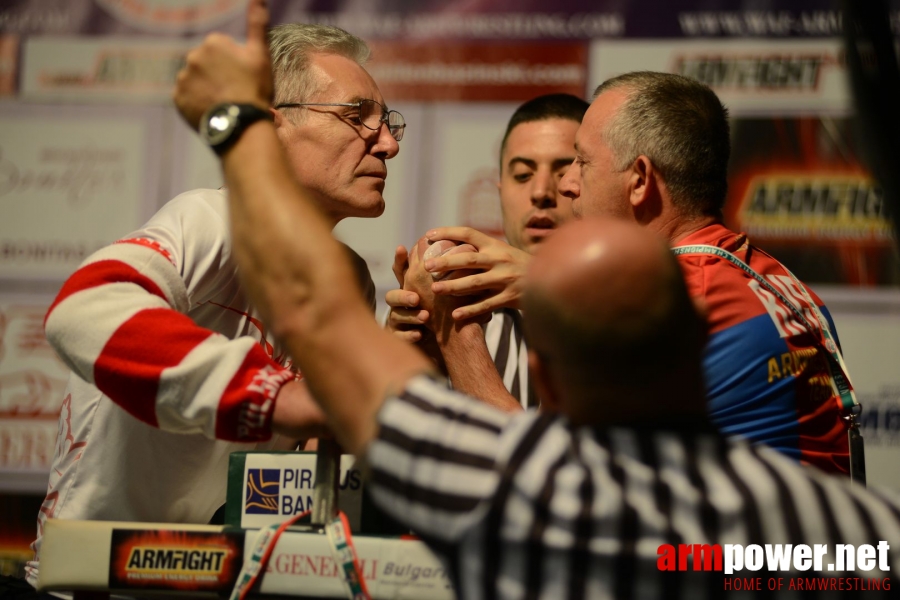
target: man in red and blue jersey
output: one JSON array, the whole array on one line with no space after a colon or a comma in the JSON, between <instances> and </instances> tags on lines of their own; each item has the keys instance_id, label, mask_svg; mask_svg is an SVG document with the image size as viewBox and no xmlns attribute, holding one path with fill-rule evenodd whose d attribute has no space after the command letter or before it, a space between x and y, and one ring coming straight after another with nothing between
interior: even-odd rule
<instances>
[{"instance_id":1,"label":"man in red and blue jersey","mask_svg":"<svg viewBox=\"0 0 900 600\"><path fill-rule=\"evenodd\" d=\"M703 358L710 414L723 432L745 437L830 472L849 473L849 448L844 406L833 384L833 375L842 373L839 362L830 359L824 323L836 341L833 322L821 300L772 257L751 245L746 235L729 230L721 221L727 186L727 169L730 147L727 111L710 88L682 76L636 71L602 83L576 137L576 160L560 183L560 192L572 199L575 216L607 215L634 221L669 239L683 268L690 293L706 311L710 338ZM744 263L758 278L731 258Z\"/></svg>"}]
</instances>

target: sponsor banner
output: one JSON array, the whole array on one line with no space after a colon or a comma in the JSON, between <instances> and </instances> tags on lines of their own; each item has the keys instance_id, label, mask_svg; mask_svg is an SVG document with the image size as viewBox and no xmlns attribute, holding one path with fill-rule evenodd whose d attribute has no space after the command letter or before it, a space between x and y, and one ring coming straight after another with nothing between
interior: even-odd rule
<instances>
[{"instance_id":1,"label":"sponsor banner","mask_svg":"<svg viewBox=\"0 0 900 600\"><path fill-rule=\"evenodd\" d=\"M523 101L535 96L551 93L569 93L581 96L584 92L586 79L587 46L582 43L549 43L537 45L532 43L449 43L437 45L431 40L419 42L380 42L372 44L373 58L367 67L386 98L405 100L418 100Z\"/></svg>"},{"instance_id":2,"label":"sponsor banner","mask_svg":"<svg viewBox=\"0 0 900 600\"><path fill-rule=\"evenodd\" d=\"M781 0L766 10L732 10L734 3L723 0L704 3L704 10L696 10L698 2L656 2L652 7L653 18L648 18L646 3L623 3L617 0L574 1L558 3L548 12L546 2L518 2L516 12L501 12L487 2L474 6L468 3L463 10L440 5L438 10L413 6L406 12L393 12L391 2L371 2L354 10L317 3L318 12L306 12L303 7L294 7L289 3L272 11L276 22L313 22L339 26L367 39L444 39L555 40L619 38L812 38L841 36L843 31L841 13L830 0ZM890 16L893 32L900 32L900 11L894 1Z\"/></svg>"},{"instance_id":3,"label":"sponsor banner","mask_svg":"<svg viewBox=\"0 0 900 600\"><path fill-rule=\"evenodd\" d=\"M145 108L2 105L0 109L0 128L4 133L0 143L0 278L39 279L61 279L67 276L92 252L137 228L155 205L158 182L160 109Z\"/></svg>"},{"instance_id":4,"label":"sponsor banner","mask_svg":"<svg viewBox=\"0 0 900 600\"><path fill-rule=\"evenodd\" d=\"M11 96L15 94L17 90L18 66L19 42L19 36L13 35L0 35L0 97L5 96Z\"/></svg>"},{"instance_id":5,"label":"sponsor banner","mask_svg":"<svg viewBox=\"0 0 900 600\"><path fill-rule=\"evenodd\" d=\"M422 234L429 227L459 225L471 227L503 239L502 220L498 189L500 148L507 123L518 103L505 104L438 105L435 111L433 125L436 163L443 166L435 175L435 184Z\"/></svg>"},{"instance_id":6,"label":"sponsor banner","mask_svg":"<svg viewBox=\"0 0 900 600\"><path fill-rule=\"evenodd\" d=\"M90 8L91 0L70 0L63 3L7 2L0 4L0 31L12 34L26 35L76 33L82 29L83 24L79 19L79 14Z\"/></svg>"},{"instance_id":7,"label":"sponsor banner","mask_svg":"<svg viewBox=\"0 0 900 600\"><path fill-rule=\"evenodd\" d=\"M757 237L775 240L813 240L825 242L855 239L864 244L889 245L892 237L891 225L887 217L881 191L866 173L800 172L780 172L754 176L747 182L741 203L736 215L744 230Z\"/></svg>"},{"instance_id":8,"label":"sponsor banner","mask_svg":"<svg viewBox=\"0 0 900 600\"><path fill-rule=\"evenodd\" d=\"M0 489L11 489L38 493L46 490L49 471L53 458L57 435L57 426L56 419L16 419L0 418L0 471L2 482Z\"/></svg>"},{"instance_id":9,"label":"sponsor banner","mask_svg":"<svg viewBox=\"0 0 900 600\"><path fill-rule=\"evenodd\" d=\"M295 515L312 509L316 469L316 454L303 452L275 453L249 452L245 453L233 453L230 458L226 523L246 528L260 528L287 520ZM341 459L339 481L339 507L348 516L352 531L359 531L363 484L360 470L354 467L355 458L351 455L343 455ZM239 513L233 509L233 505L239 508Z\"/></svg>"},{"instance_id":10,"label":"sponsor banner","mask_svg":"<svg viewBox=\"0 0 900 600\"><path fill-rule=\"evenodd\" d=\"M107 522L52 519L45 525L38 589L42 591L57 590L170 590L230 593L244 557L250 559L257 531L227 530L213 526ZM452 600L454 596L447 571L422 542L378 537L354 536L353 541L372 599L428 598L435 600ZM301 532L291 528L283 533L274 547L260 586L254 589L254 594L296 595L300 589L304 597L347 598L347 588L341 579L327 537L318 532Z\"/></svg>"},{"instance_id":11,"label":"sponsor banner","mask_svg":"<svg viewBox=\"0 0 900 600\"><path fill-rule=\"evenodd\" d=\"M186 191L201 188L218 189L225 184L219 159L209 147L184 121L174 109L167 114L167 121L173 132L169 168L171 175L168 179L168 190L164 190L166 201Z\"/></svg>"},{"instance_id":12,"label":"sponsor banner","mask_svg":"<svg viewBox=\"0 0 900 600\"><path fill-rule=\"evenodd\" d=\"M860 418L860 425L866 437L868 447L892 447L896 453L900 455L900 384L894 383L890 385L883 385L874 392L867 392L861 397L865 402L865 409Z\"/></svg>"},{"instance_id":13,"label":"sponsor banner","mask_svg":"<svg viewBox=\"0 0 900 600\"><path fill-rule=\"evenodd\" d=\"M773 254L805 282L850 285L900 285L900 263L893 245L892 226L887 216L882 192L862 166L858 157L859 152L849 119L822 116L797 118L739 118L732 121L732 152L730 164L729 193L725 209L726 223L734 229L747 232L752 242Z\"/></svg>"},{"instance_id":14,"label":"sponsor banner","mask_svg":"<svg viewBox=\"0 0 900 600\"><path fill-rule=\"evenodd\" d=\"M106 102L152 101L169 105L176 76L183 63L185 54L197 41L157 38L129 38L118 36L95 37L46 37L28 38L24 44L21 91L22 96L30 100L63 100L75 102L93 101Z\"/></svg>"},{"instance_id":15,"label":"sponsor banner","mask_svg":"<svg viewBox=\"0 0 900 600\"><path fill-rule=\"evenodd\" d=\"M96 0L97 4L120 21L142 30L170 34L207 30L212 29L230 20L245 15L247 0L179 0L175 3L171 0Z\"/></svg>"},{"instance_id":16,"label":"sponsor banner","mask_svg":"<svg viewBox=\"0 0 900 600\"><path fill-rule=\"evenodd\" d=\"M52 299L51 295L16 293L5 293L0 296L0 490L39 493L46 489L48 473L52 462L57 435L57 421L69 371L52 350L43 334L43 318Z\"/></svg>"},{"instance_id":17,"label":"sponsor banner","mask_svg":"<svg viewBox=\"0 0 900 600\"><path fill-rule=\"evenodd\" d=\"M389 3L370 2L351 11L334 5L329 12L327 3L317 3L322 12L308 12L289 3L282 7L273 9L273 23L296 22L316 23L340 27L367 40L400 39L431 41L436 39L475 40L528 40L532 41L577 40L623 36L626 31L626 19L621 9L621 3L611 0L597 2L575 2L552 11L546 11L546 3L536 3L532 6L522 2L514 13L491 10L491 6L458 8L437 2L434 8L409 5L409 10L402 12L395 11L393 6L378 6Z\"/></svg>"},{"instance_id":18,"label":"sponsor banner","mask_svg":"<svg viewBox=\"0 0 900 600\"><path fill-rule=\"evenodd\" d=\"M851 99L841 40L836 38L809 40L719 40L697 41L667 40L634 40L598 41L591 44L589 86L591 90L608 78L630 71L648 70L681 74L698 80L710 86L728 108L732 116L770 114L848 113L851 109Z\"/></svg>"},{"instance_id":19,"label":"sponsor banner","mask_svg":"<svg viewBox=\"0 0 900 600\"><path fill-rule=\"evenodd\" d=\"M416 541L384 539L370 537L354 536L353 541L359 561L360 570L372 598L427 598L435 600L451 600L454 596L448 572L423 543ZM260 591L264 594L302 589L307 596L346 597L346 588L340 579L340 571L325 537L321 535L284 534L274 548Z\"/></svg>"},{"instance_id":20,"label":"sponsor banner","mask_svg":"<svg viewBox=\"0 0 900 600\"><path fill-rule=\"evenodd\" d=\"M652 23L649 28L641 31L630 30L628 34L652 37L707 37L712 38L733 37L765 37L769 38L842 36L843 31L842 12L835 9L835 4L826 0L815 0L811 2L787 1L776 2L772 10L685 10L685 2L672 3L669 9L670 13ZM895 34L900 33L900 12L895 1L887 3L894 5L889 12L891 28ZM722 1L713 4L726 4Z\"/></svg>"},{"instance_id":21,"label":"sponsor banner","mask_svg":"<svg viewBox=\"0 0 900 600\"><path fill-rule=\"evenodd\" d=\"M831 287L815 288L828 307L834 320L843 353L862 411L859 419L861 431L864 438L869 487L892 489L900 493L900 471L896 468L900 459L900 377L896 365L896 357L900 356L900 291L893 289L866 290Z\"/></svg>"},{"instance_id":22,"label":"sponsor banner","mask_svg":"<svg viewBox=\"0 0 900 600\"><path fill-rule=\"evenodd\" d=\"M0 298L0 419L50 419L55 425L69 372L48 343L44 335L43 320L52 298L48 296L33 296L13 294L3 294Z\"/></svg>"},{"instance_id":23,"label":"sponsor banner","mask_svg":"<svg viewBox=\"0 0 900 600\"><path fill-rule=\"evenodd\" d=\"M277 2L271 7L273 23L303 22L333 24L368 39L447 39L556 40L620 37L667 38L692 37L715 38L758 37L777 38L839 36L842 31L842 17L831 0L784 0L766 4L765 9L734 10L736 2L723 0L699 3L695 1L657 2L652 7L653 18L647 18L647 6L642 3L624 3L619 0L571 0L549 4L535 0L515 3L515 11L503 10L512 4L488 1L451 4L436 2L405 3L399 12L395 1L383 0L355 3L322 0L315 2ZM171 35L205 32L216 29L242 34L244 0L96 0L69 0L50 4L21 2L0 6L0 31L37 34L66 33L138 32ZM900 32L900 11L896 1L892 1L890 15L892 30Z\"/></svg>"},{"instance_id":24,"label":"sponsor banner","mask_svg":"<svg viewBox=\"0 0 900 600\"><path fill-rule=\"evenodd\" d=\"M204 591L224 591L234 584L243 562L243 533L233 532L226 533L168 530L144 530L112 529L109 570L109 589L122 589Z\"/></svg>"}]
</instances>

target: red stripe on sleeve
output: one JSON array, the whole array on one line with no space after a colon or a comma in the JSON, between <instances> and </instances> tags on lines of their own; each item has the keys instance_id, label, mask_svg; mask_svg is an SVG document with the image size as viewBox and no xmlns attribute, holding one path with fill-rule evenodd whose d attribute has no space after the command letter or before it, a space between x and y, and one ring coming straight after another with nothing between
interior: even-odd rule
<instances>
[{"instance_id":1,"label":"red stripe on sleeve","mask_svg":"<svg viewBox=\"0 0 900 600\"><path fill-rule=\"evenodd\" d=\"M46 320L58 304L75 293L109 283L133 283L168 302L164 293L154 281L140 273L128 264L118 260L103 260L85 266L75 272L63 285L59 293L45 316L44 324L46 325Z\"/></svg>"},{"instance_id":2,"label":"red stripe on sleeve","mask_svg":"<svg viewBox=\"0 0 900 600\"><path fill-rule=\"evenodd\" d=\"M274 399L284 383L294 378L294 373L275 364L259 346L254 346L247 356L223 394L219 407L216 422L216 438L231 441L252 441L268 439L271 435L271 419L274 406Z\"/></svg>"},{"instance_id":3,"label":"red stripe on sleeve","mask_svg":"<svg viewBox=\"0 0 900 600\"><path fill-rule=\"evenodd\" d=\"M159 253L175 267L175 263L171 253L158 242L154 240L146 238L125 238L127 239L122 239L115 242L117 244L134 244L149 248Z\"/></svg>"},{"instance_id":4,"label":"red stripe on sleeve","mask_svg":"<svg viewBox=\"0 0 900 600\"><path fill-rule=\"evenodd\" d=\"M153 426L158 426L155 408L160 376L163 370L178 365L190 351L214 333L199 327L188 317L171 309L158 308L141 311L120 326L107 342L94 366L95 385L105 394L136 418Z\"/></svg>"}]
</instances>

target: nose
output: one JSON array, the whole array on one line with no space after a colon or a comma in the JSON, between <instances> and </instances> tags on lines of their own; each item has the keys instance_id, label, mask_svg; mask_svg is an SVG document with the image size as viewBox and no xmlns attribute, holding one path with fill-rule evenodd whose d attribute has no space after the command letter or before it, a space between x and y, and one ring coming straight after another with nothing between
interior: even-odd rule
<instances>
[{"instance_id":1,"label":"nose","mask_svg":"<svg viewBox=\"0 0 900 600\"><path fill-rule=\"evenodd\" d=\"M580 195L581 168L576 161L571 164L559 182L558 189L559 193L564 196L573 200L577 199Z\"/></svg>"},{"instance_id":2,"label":"nose","mask_svg":"<svg viewBox=\"0 0 900 600\"><path fill-rule=\"evenodd\" d=\"M385 160L395 157L399 152L399 144L392 136L386 123L382 122L377 132L377 136L371 149L371 153Z\"/></svg>"},{"instance_id":3,"label":"nose","mask_svg":"<svg viewBox=\"0 0 900 600\"><path fill-rule=\"evenodd\" d=\"M556 200L557 186L553 174L546 170L540 169L532 179L531 197L533 205L538 208L553 208L556 204Z\"/></svg>"}]
</instances>

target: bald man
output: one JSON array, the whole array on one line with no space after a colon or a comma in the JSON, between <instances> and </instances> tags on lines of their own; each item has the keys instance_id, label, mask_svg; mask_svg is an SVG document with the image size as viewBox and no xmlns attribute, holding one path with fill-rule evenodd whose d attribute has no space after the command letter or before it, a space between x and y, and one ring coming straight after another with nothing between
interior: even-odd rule
<instances>
[{"instance_id":1,"label":"bald man","mask_svg":"<svg viewBox=\"0 0 900 600\"><path fill-rule=\"evenodd\" d=\"M342 446L368 461L372 495L384 510L413 528L446 562L460 597L638 597L723 595L721 572L677 571L679 544L868 544L877 549L879 570L900 559L900 548L883 540L900 540L900 506L816 471L808 471L773 451L720 437L705 418L701 366L703 325L693 310L676 262L661 239L632 223L604 220L578 223L544 243L526 277L524 303L529 315L530 363L548 411L508 414L452 391L430 375L430 363L417 350L373 323L360 295L351 293L352 270L321 211L291 175L272 124L261 121L242 131L222 159L229 195L236 256L249 293L277 337L288 346ZM241 102L265 106L272 92L264 31L268 16L262 0L252 0L248 12L248 42L242 46L213 37L189 55L175 95L180 111L193 127L217 103ZM873 571L805 572L803 577L873 575ZM346 366L339 378L332 375L336 361Z\"/></svg>"}]
</instances>

